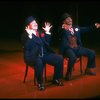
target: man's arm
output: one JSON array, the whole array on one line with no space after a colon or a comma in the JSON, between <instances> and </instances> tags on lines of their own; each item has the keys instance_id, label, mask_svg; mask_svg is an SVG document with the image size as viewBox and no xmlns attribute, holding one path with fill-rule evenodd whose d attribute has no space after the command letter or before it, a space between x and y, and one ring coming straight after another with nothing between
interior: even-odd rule
<instances>
[{"instance_id":1,"label":"man's arm","mask_svg":"<svg viewBox=\"0 0 100 100\"><path fill-rule=\"evenodd\" d=\"M98 23L94 23L96 24L86 27L80 27L80 32L83 33L95 31L96 29L100 28L100 24Z\"/></svg>"}]
</instances>

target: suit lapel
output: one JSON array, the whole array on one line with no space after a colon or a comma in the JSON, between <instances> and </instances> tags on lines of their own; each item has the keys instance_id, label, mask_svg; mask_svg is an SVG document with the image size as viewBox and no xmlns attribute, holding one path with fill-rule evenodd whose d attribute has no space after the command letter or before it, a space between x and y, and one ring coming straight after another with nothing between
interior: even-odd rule
<instances>
[{"instance_id":1,"label":"suit lapel","mask_svg":"<svg viewBox=\"0 0 100 100\"><path fill-rule=\"evenodd\" d=\"M32 40L36 43L40 45L42 43L41 39L37 37L33 34L32 36Z\"/></svg>"}]
</instances>

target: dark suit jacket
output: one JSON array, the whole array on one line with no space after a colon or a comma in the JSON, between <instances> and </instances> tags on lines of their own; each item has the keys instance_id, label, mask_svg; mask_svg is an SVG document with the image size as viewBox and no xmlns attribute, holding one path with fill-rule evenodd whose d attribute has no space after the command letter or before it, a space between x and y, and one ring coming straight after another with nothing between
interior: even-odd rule
<instances>
[{"instance_id":1,"label":"dark suit jacket","mask_svg":"<svg viewBox=\"0 0 100 100\"><path fill-rule=\"evenodd\" d=\"M31 64L31 62L33 66L33 62L35 64L39 56L40 54L41 56L41 51L42 53L41 48L42 46L43 48L44 52L43 50L44 54L45 54L49 53L54 52L50 46L49 45L51 36L47 34L39 32L39 34L40 38L36 37L33 33L32 38L32 39L29 38L27 33L25 30L25 32L22 36L22 42L24 49L24 61Z\"/></svg>"},{"instance_id":2,"label":"dark suit jacket","mask_svg":"<svg viewBox=\"0 0 100 100\"><path fill-rule=\"evenodd\" d=\"M60 50L60 53L64 54L64 52L66 49L70 49L71 48L69 44L68 38L71 34L69 30L61 29L60 32L61 37L60 35L61 39ZM74 32L77 39L77 42L78 46L82 46L82 44L81 40L80 33L84 33L92 31L95 29L96 29L94 25L93 26L85 27L73 26ZM77 29L78 29L78 30L77 31Z\"/></svg>"}]
</instances>

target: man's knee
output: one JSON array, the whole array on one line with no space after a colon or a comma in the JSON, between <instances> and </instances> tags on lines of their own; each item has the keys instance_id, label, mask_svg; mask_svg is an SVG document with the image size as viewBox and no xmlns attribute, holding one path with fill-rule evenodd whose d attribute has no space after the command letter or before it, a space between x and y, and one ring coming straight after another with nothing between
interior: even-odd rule
<instances>
[{"instance_id":1,"label":"man's knee","mask_svg":"<svg viewBox=\"0 0 100 100\"><path fill-rule=\"evenodd\" d=\"M63 56L62 55L58 55L57 60L59 62L63 62Z\"/></svg>"},{"instance_id":2,"label":"man's knee","mask_svg":"<svg viewBox=\"0 0 100 100\"><path fill-rule=\"evenodd\" d=\"M69 61L74 62L76 62L77 58L76 56L71 56L70 58L69 56Z\"/></svg>"}]
</instances>

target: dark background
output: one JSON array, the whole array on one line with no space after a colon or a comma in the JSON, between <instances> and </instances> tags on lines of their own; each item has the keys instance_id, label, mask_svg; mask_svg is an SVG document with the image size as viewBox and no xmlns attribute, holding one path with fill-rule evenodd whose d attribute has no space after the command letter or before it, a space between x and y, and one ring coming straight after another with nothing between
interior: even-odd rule
<instances>
[{"instance_id":1,"label":"dark background","mask_svg":"<svg viewBox=\"0 0 100 100\"><path fill-rule=\"evenodd\" d=\"M57 29L59 25L61 16L64 12L67 12L72 15L73 19L73 23L81 26L85 26L92 25L96 22L99 22L100 24L100 1L64 1L60 0L62 1L0 1L0 39L12 39L19 40L20 42L20 37L23 32L24 26L24 22L26 18L26 17L31 15L36 16L40 27L39 27L41 30L42 25L44 22L45 21L50 21L53 25L52 31L53 35L53 40L52 40L54 44L58 44L58 40ZM83 35L82 36L83 43L88 44L94 44L99 46L100 42L100 38L99 40L100 34L100 29L94 32Z\"/></svg>"}]
</instances>

